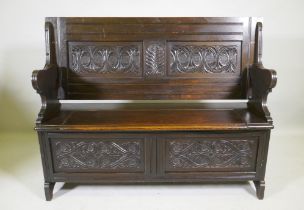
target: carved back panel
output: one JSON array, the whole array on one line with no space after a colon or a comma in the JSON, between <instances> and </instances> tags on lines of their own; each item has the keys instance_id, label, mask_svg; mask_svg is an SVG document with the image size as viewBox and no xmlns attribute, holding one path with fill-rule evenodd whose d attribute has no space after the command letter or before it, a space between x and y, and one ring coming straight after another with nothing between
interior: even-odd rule
<instances>
[{"instance_id":1,"label":"carved back panel","mask_svg":"<svg viewBox=\"0 0 304 210\"><path fill-rule=\"evenodd\" d=\"M246 98L247 86L247 70L253 59L253 48L254 43L252 34L256 23L256 18L243 18L45 18L53 25L55 34L57 62L61 69L60 81L62 81L66 99L127 99L131 100L142 99L239 99Z\"/></svg>"}]
</instances>

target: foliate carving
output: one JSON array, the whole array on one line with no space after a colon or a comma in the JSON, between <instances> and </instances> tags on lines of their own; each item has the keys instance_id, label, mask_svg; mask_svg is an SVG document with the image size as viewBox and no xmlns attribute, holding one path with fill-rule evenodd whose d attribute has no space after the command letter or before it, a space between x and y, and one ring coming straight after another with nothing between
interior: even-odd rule
<instances>
[{"instance_id":1,"label":"foliate carving","mask_svg":"<svg viewBox=\"0 0 304 210\"><path fill-rule=\"evenodd\" d=\"M78 45L74 45L70 47L70 67L73 71L78 72L85 72L108 73L138 73L140 69L140 51L139 46L135 45L121 46L92 46Z\"/></svg>"},{"instance_id":2,"label":"foliate carving","mask_svg":"<svg viewBox=\"0 0 304 210\"><path fill-rule=\"evenodd\" d=\"M54 155L55 161L57 168L62 169L136 169L141 167L142 163L141 145L139 141L117 142L119 141L96 141L92 142L84 141L56 141L55 144L55 150Z\"/></svg>"},{"instance_id":3,"label":"foliate carving","mask_svg":"<svg viewBox=\"0 0 304 210\"><path fill-rule=\"evenodd\" d=\"M188 169L191 168L245 168L252 167L252 159L254 155L252 147L255 141L249 140L235 140L231 141L223 140L215 140L213 141L203 140L201 141L173 141L169 142L169 167L174 168Z\"/></svg>"},{"instance_id":4,"label":"foliate carving","mask_svg":"<svg viewBox=\"0 0 304 210\"><path fill-rule=\"evenodd\" d=\"M145 54L145 62L144 60L145 66L145 74L146 76L153 75L165 75L166 61L165 44L163 43L151 43L146 47Z\"/></svg>"},{"instance_id":5,"label":"foliate carving","mask_svg":"<svg viewBox=\"0 0 304 210\"><path fill-rule=\"evenodd\" d=\"M235 72L237 68L238 47L233 45L229 46L209 46L187 45L173 45L170 50L170 67L173 72L178 73L188 73L199 72L212 73L231 72Z\"/></svg>"}]
</instances>

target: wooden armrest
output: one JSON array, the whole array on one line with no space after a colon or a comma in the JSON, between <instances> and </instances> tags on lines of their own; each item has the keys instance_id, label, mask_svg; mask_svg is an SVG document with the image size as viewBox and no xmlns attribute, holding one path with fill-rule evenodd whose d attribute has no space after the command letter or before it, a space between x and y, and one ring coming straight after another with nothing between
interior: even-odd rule
<instances>
[{"instance_id":1,"label":"wooden armrest","mask_svg":"<svg viewBox=\"0 0 304 210\"><path fill-rule=\"evenodd\" d=\"M275 70L267 69L262 66L263 65L259 65L257 66L253 66L250 70L250 79L252 91L252 100L256 100L260 101L264 99L263 98L267 97L268 93L276 86L277 80L277 75Z\"/></svg>"},{"instance_id":2,"label":"wooden armrest","mask_svg":"<svg viewBox=\"0 0 304 210\"><path fill-rule=\"evenodd\" d=\"M258 115L265 118L267 122L272 124L272 119L269 111L267 107L267 96L272 90L275 86L277 82L277 76L276 71L264 68L262 62L262 23L258 22L256 26L255 37L255 47L254 62L249 70L250 82L251 96L250 94L248 105L251 110Z\"/></svg>"},{"instance_id":3,"label":"wooden armrest","mask_svg":"<svg viewBox=\"0 0 304 210\"><path fill-rule=\"evenodd\" d=\"M32 74L32 84L33 88L37 91L38 94L47 98L48 99L57 99L57 95L58 81L57 83L58 77L57 78L58 72L58 68L54 65L46 65L44 69L42 70L34 70Z\"/></svg>"},{"instance_id":4,"label":"wooden armrest","mask_svg":"<svg viewBox=\"0 0 304 210\"><path fill-rule=\"evenodd\" d=\"M33 88L37 91L38 94L40 94L41 100L42 105L40 111L36 120L36 124L40 124L49 119L53 116L57 114L60 109L60 105L58 99L57 100L58 80L57 82L58 68L54 65L46 65L44 69L42 70L34 70L32 74L32 84Z\"/></svg>"},{"instance_id":5,"label":"wooden armrest","mask_svg":"<svg viewBox=\"0 0 304 210\"><path fill-rule=\"evenodd\" d=\"M250 74L249 72L250 77L251 89L251 96L248 104L250 109L258 115L265 118L266 121L272 124L272 119L270 115L270 113L267 107L267 99L268 95L272 90L275 86L277 82L277 75L275 70L266 69L261 64L259 65L254 65L250 70Z\"/></svg>"},{"instance_id":6,"label":"wooden armrest","mask_svg":"<svg viewBox=\"0 0 304 210\"><path fill-rule=\"evenodd\" d=\"M35 124L40 124L49 119L58 113L60 109L60 104L57 97L58 93L58 89L60 89L58 68L56 60L55 46L54 31L52 24L50 22L46 22L45 26L46 40L46 64L43 70L34 70L32 74L32 85L39 95L40 94L42 105Z\"/></svg>"}]
</instances>

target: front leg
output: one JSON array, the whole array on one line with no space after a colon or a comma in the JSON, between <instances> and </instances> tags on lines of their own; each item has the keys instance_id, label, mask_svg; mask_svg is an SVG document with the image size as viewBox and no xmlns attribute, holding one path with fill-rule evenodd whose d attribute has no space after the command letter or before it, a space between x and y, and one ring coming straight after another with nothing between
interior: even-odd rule
<instances>
[{"instance_id":1,"label":"front leg","mask_svg":"<svg viewBox=\"0 0 304 210\"><path fill-rule=\"evenodd\" d=\"M258 198L258 199L262 200L264 197L265 185L265 181L263 180L259 181L254 181L254 182L256 189L256 194Z\"/></svg>"},{"instance_id":2,"label":"front leg","mask_svg":"<svg viewBox=\"0 0 304 210\"><path fill-rule=\"evenodd\" d=\"M53 191L55 183L56 182L45 182L44 184L44 188L46 201L50 201L52 199L53 195Z\"/></svg>"}]
</instances>

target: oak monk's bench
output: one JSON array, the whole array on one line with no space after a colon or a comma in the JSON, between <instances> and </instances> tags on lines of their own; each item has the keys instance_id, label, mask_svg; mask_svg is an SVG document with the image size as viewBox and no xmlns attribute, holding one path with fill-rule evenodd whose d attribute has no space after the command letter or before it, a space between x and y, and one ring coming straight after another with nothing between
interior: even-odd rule
<instances>
[{"instance_id":1,"label":"oak monk's bench","mask_svg":"<svg viewBox=\"0 0 304 210\"><path fill-rule=\"evenodd\" d=\"M258 198L263 200L265 185L265 172L270 131L274 127L266 103L268 94L276 83L276 74L274 70L265 69L262 64L262 19L249 17L235 18L105 18L46 18L45 26L46 38L46 64L43 70L32 72L32 86L41 95L42 106L37 119L35 128L38 133L45 181L44 185L46 200L52 200L54 184L58 182L73 183L102 183L106 184L141 183L193 183L227 181L251 181L255 183ZM88 103L88 100L99 100L98 103ZM72 103L65 100L77 100ZM130 100L117 102L112 100Z\"/></svg>"}]
</instances>

